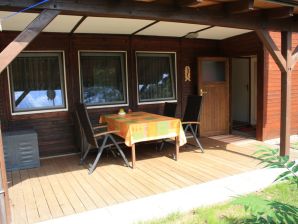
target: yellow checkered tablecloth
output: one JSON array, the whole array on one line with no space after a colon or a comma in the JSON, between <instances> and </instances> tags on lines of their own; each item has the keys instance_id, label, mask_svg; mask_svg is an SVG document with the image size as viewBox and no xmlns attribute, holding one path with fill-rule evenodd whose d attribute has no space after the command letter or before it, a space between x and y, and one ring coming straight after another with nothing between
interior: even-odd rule
<instances>
[{"instance_id":1,"label":"yellow checkered tablecloth","mask_svg":"<svg viewBox=\"0 0 298 224\"><path fill-rule=\"evenodd\" d=\"M127 146L131 146L136 143L139 142L154 140L168 138L179 137L179 145L181 146L186 143L186 139L181 123L180 119L168 117L150 113L144 112L134 112L123 115L114 114L104 115L100 117L100 123L107 122L109 131L115 130L119 131L118 135L125 139L125 143Z\"/></svg>"}]
</instances>

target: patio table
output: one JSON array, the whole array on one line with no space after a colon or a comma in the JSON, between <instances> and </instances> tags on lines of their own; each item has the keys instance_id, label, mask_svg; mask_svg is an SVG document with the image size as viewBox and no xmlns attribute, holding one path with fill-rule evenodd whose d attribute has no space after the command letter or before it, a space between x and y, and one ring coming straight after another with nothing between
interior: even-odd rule
<instances>
[{"instance_id":1,"label":"patio table","mask_svg":"<svg viewBox=\"0 0 298 224\"><path fill-rule=\"evenodd\" d=\"M175 138L176 144L176 155L175 159L178 160L179 146L186 144L186 138L182 126L180 119L153 114L145 112L133 112L123 115L114 114L104 115L100 117L100 123L106 122L108 127L108 131L118 130L117 135L121 137L125 140L125 144L131 148L132 152L132 168L134 168L136 163L135 146L136 143L141 142L161 139L170 138Z\"/></svg>"}]
</instances>

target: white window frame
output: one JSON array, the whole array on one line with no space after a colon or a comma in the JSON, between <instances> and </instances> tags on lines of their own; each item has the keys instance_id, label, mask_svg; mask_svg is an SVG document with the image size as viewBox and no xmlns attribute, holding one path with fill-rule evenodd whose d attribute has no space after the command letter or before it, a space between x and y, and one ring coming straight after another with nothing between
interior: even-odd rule
<instances>
[{"instance_id":1,"label":"white window frame","mask_svg":"<svg viewBox=\"0 0 298 224\"><path fill-rule=\"evenodd\" d=\"M175 52L156 51L136 51L135 54L135 62L136 69L137 91L137 101L138 105L155 104L163 104L166 102L177 102L178 97L177 94L178 90L177 92L177 53ZM148 54L173 54L174 56L174 67L173 65L174 71L173 70L175 82L174 91L175 91L174 96L175 94L175 99L163 100L148 101L144 102L140 102L139 93L139 86L138 75L137 54L143 54L141 53Z\"/></svg>"},{"instance_id":2,"label":"white window frame","mask_svg":"<svg viewBox=\"0 0 298 224\"><path fill-rule=\"evenodd\" d=\"M125 100L126 98L126 103L115 104L103 105L86 105L87 109L107 108L115 107L119 107L128 106L129 104L129 100L128 81L128 74L127 51L116 50L110 51L112 50L79 50L78 53L78 60L79 76L80 94L80 102L83 102L82 89L83 88L82 83L81 65L80 58L80 54L83 53L124 53L124 57L125 57L124 61L125 65L124 76L126 84L123 86L127 89L123 91L127 93L126 94Z\"/></svg>"},{"instance_id":3,"label":"white window frame","mask_svg":"<svg viewBox=\"0 0 298 224\"><path fill-rule=\"evenodd\" d=\"M63 87L64 98L65 104L63 108L43 109L36 109L24 111L14 111L14 102L12 102L13 98L11 89L10 70L10 66L12 65L7 66L7 76L9 93L10 111L12 116L19 115L34 114L47 113L64 111L68 111L68 103L67 84L66 74L65 57L65 52L62 50L45 50L43 51L23 51L20 53L33 53L31 54L37 53L41 53L45 54L50 53L57 53L61 54L62 64L62 69L63 75L62 73L63 79L63 84L60 86Z\"/></svg>"}]
</instances>

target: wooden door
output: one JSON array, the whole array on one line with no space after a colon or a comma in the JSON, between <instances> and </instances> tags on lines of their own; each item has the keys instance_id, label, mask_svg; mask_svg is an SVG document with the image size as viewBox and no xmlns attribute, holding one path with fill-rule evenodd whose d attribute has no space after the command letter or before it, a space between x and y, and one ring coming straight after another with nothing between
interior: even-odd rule
<instances>
[{"instance_id":1,"label":"wooden door","mask_svg":"<svg viewBox=\"0 0 298 224\"><path fill-rule=\"evenodd\" d=\"M229 134L230 122L229 87L229 64L227 58L198 58L198 94L203 96L203 104L200 119L201 123L200 128L200 136L211 136L225 134Z\"/></svg>"}]
</instances>

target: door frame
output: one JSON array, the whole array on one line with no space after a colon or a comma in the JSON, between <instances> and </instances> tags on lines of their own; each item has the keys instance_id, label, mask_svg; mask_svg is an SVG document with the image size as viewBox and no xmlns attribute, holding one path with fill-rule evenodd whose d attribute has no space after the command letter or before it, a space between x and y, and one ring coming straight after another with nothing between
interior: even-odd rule
<instances>
[{"instance_id":1,"label":"door frame","mask_svg":"<svg viewBox=\"0 0 298 224\"><path fill-rule=\"evenodd\" d=\"M202 73L201 71L202 67L201 62L205 60L210 61L221 61L225 62L225 81L228 95L226 96L228 103L227 107L228 109L228 132L231 133L231 103L230 84L230 75L231 71L230 66L230 58L228 57L197 57L197 67L198 77L197 84L198 88L197 91L198 95L200 95L200 91L202 88L204 82L203 81ZM214 82L216 85L216 83L219 84L224 82Z\"/></svg>"},{"instance_id":2,"label":"door frame","mask_svg":"<svg viewBox=\"0 0 298 224\"><path fill-rule=\"evenodd\" d=\"M229 99L230 105L230 111L232 111L233 102L232 97L232 91L233 87L232 80L233 82L232 65L232 60L235 59L248 59L249 66L249 75L248 80L249 78L248 90L249 94L248 105L249 109L248 113L249 119L249 124L251 124L251 84L252 86L251 79L251 57L249 56L238 56L234 57L230 57L229 60L230 68L230 72L229 76L230 78L229 89L230 101ZM232 132L233 124L233 120L232 113L230 113L230 133Z\"/></svg>"}]
</instances>

